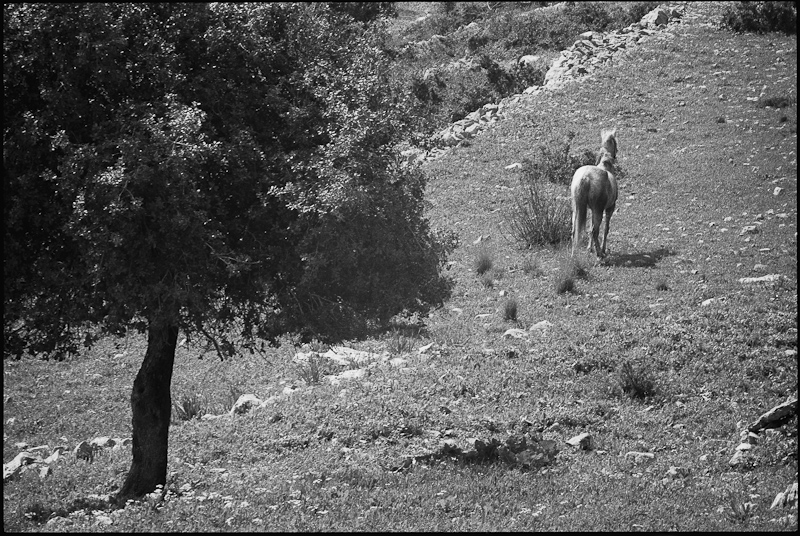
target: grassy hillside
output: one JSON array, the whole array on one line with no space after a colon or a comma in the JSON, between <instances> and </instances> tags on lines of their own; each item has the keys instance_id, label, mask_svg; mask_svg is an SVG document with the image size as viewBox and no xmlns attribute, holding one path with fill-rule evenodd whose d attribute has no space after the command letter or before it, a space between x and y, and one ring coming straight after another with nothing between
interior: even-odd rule
<instances>
[{"instance_id":1,"label":"grassy hillside","mask_svg":"<svg viewBox=\"0 0 800 536\"><path fill-rule=\"evenodd\" d=\"M243 393L273 402L243 416L173 422L166 500L153 499L107 513L87 494L112 494L130 464L130 449L100 451L92 464L68 454L53 464L49 477L30 470L4 486L4 531L282 530L649 530L797 530L797 509L769 509L774 497L797 479L797 422L763 433L739 465L729 465L744 429L765 411L797 394L797 38L780 34L736 34L718 27L724 4L690 2L682 24L643 40L590 76L556 91L526 98L490 130L427 165L429 216L435 227L455 230L461 239L448 268L456 283L452 300L426 318L401 320L391 333L345 345L380 355L370 367L355 361L342 368L322 359L296 362L292 337L279 349L222 363L212 352L187 344L178 349L172 399L184 409L221 414ZM4 462L10 461L26 444L70 447L98 436L130 437L129 391L145 348L144 340L109 340L75 360L4 362ZM509 210L520 191L520 170L505 168L532 155L536 144L556 142L574 131L573 150L599 149L601 128L616 127L624 176L608 240L610 256L603 263L582 256L583 276L574 276L574 292L557 293L557 284L570 275L568 246L522 249L509 237ZM784 276L773 283L741 284L740 279L771 274ZM592 435L587 451L565 442L583 432ZM332 382L322 376L349 370L353 378ZM567 196L566 187L551 186L551 196Z\"/></svg>"}]
</instances>

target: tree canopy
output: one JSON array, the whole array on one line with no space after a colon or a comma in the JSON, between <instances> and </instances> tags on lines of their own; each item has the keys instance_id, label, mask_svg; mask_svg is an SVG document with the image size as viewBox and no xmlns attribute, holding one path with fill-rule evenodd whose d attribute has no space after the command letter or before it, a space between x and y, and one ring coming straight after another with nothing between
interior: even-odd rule
<instances>
[{"instance_id":1,"label":"tree canopy","mask_svg":"<svg viewBox=\"0 0 800 536\"><path fill-rule=\"evenodd\" d=\"M233 340L255 343L288 331L344 337L353 326L381 323L400 311L423 311L442 302L450 288L440 272L450 244L431 232L422 212L423 175L401 166L395 149L404 132L401 111L390 91L388 63L380 50L380 21L362 24L324 4L28 4L4 5L4 355L70 353L106 334L123 334L132 329L147 333L147 350L132 389L132 465L115 499L118 504L152 491L166 480L171 378L179 329L211 340L221 356L234 352Z\"/></svg>"},{"instance_id":2,"label":"tree canopy","mask_svg":"<svg viewBox=\"0 0 800 536\"><path fill-rule=\"evenodd\" d=\"M25 4L4 6L4 326L7 353L70 351L102 334L145 329L153 319L167 318L189 333L228 334L234 322L246 335L270 337L290 329L318 333L338 329L330 320L341 315L382 321L403 310L421 310L441 302L449 288L440 273L447 245L434 236L422 214L423 176L399 166L394 147L402 134L401 113L388 89L389 66L376 44L376 33L321 4L219 4Z\"/></svg>"}]
</instances>

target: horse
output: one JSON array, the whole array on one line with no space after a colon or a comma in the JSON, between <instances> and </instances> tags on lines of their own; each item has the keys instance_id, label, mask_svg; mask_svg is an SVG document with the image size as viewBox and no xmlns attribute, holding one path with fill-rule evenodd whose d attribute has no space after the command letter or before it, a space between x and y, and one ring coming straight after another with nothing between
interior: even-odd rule
<instances>
[{"instance_id":1,"label":"horse","mask_svg":"<svg viewBox=\"0 0 800 536\"><path fill-rule=\"evenodd\" d=\"M572 255L574 256L585 228L588 208L592 213L592 224L591 237L587 250L591 252L593 247L598 258L603 258L606 254L606 244L611 216L615 210L618 193L618 185L614 174L615 170L617 147L615 135L615 130L608 131L604 130L601 136L602 144L598 164L594 166L589 165L580 167L574 175L570 186L572 206ZM599 230L605 212L605 227L602 248L599 243Z\"/></svg>"}]
</instances>

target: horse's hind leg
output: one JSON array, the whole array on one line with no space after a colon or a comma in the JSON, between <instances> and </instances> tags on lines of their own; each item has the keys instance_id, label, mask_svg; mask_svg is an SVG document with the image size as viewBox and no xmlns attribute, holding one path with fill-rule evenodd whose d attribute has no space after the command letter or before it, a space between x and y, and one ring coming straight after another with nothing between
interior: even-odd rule
<instances>
[{"instance_id":1,"label":"horse's hind leg","mask_svg":"<svg viewBox=\"0 0 800 536\"><path fill-rule=\"evenodd\" d=\"M606 248L607 236L609 232L610 221L611 217L615 209L615 205L605 210L605 224L603 241L602 248L602 252L604 257L606 254Z\"/></svg>"},{"instance_id":2,"label":"horse's hind leg","mask_svg":"<svg viewBox=\"0 0 800 536\"><path fill-rule=\"evenodd\" d=\"M598 257L604 256L604 251L601 250L599 242L599 234L603 215L603 211L599 209L596 210L592 209L592 223L591 238L589 246L589 250L590 252L593 245L595 252Z\"/></svg>"},{"instance_id":3,"label":"horse's hind leg","mask_svg":"<svg viewBox=\"0 0 800 536\"><path fill-rule=\"evenodd\" d=\"M573 203L572 220L572 246L571 255L574 257L576 249L579 245L580 230L578 228L578 210Z\"/></svg>"}]
</instances>

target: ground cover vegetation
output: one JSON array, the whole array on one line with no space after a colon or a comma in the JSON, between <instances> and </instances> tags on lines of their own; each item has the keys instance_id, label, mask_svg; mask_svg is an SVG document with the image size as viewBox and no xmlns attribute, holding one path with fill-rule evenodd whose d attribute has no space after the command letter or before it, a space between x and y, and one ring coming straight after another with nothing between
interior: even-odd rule
<instances>
[{"instance_id":1,"label":"ground cover vegetation","mask_svg":"<svg viewBox=\"0 0 800 536\"><path fill-rule=\"evenodd\" d=\"M694 3L678 26L639 42L589 78L523 101L490 131L424 166L425 216L435 228L455 231L460 239L446 261L446 274L454 283L445 304L430 314L420 311L394 317L388 332L340 344L387 357L368 367L356 361L336 366L322 357L330 341L305 343L302 334L282 334L280 348L257 348L220 362L213 347L193 337L176 345L167 479L158 491L121 509L110 509L102 497L115 493L131 462L131 449L102 450L90 461L64 455L46 476L29 470L4 486L4 530L54 531L157 530L594 530L797 530L797 510L770 509L773 497L797 479L797 421L763 435L738 465L729 465L741 431L764 411L797 394L797 247L796 35L734 30L723 23L739 4ZM57 361L4 359L4 461L17 455L16 443L71 446L96 436L130 437L128 393L148 341L132 332L124 337L103 337L79 355ZM557 207L567 193L566 183L540 171L570 166L598 149L600 129L617 127L620 162L625 170L605 261L569 256L569 241L516 239L514 204L535 183L543 203ZM275 400L256 411L233 417L226 414L240 394ZM588 448L572 447L564 441L584 432L592 435ZM781 275L773 283L745 284L739 280L764 274ZM354 373L352 379L333 381L328 375L344 370ZM490 2L496 13L482 20L488 25L506 9ZM208 413L226 415L209 421L197 417ZM317 354L298 362L296 352ZM457 3L441 9L469 11Z\"/></svg>"}]
</instances>

